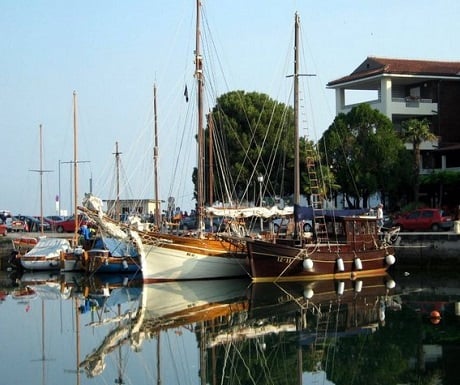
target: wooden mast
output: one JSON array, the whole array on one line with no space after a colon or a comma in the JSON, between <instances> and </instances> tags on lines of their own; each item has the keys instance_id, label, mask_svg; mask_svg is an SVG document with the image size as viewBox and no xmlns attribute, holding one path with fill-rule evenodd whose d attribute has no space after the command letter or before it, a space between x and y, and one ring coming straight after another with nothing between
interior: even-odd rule
<instances>
[{"instance_id":1,"label":"wooden mast","mask_svg":"<svg viewBox=\"0 0 460 385\"><path fill-rule=\"evenodd\" d=\"M42 127L41 123L39 127L40 129L40 232L42 235L44 231L43 228L44 223L43 222L43 146L42 131Z\"/></svg>"},{"instance_id":2,"label":"wooden mast","mask_svg":"<svg viewBox=\"0 0 460 385\"><path fill-rule=\"evenodd\" d=\"M198 233L200 237L204 227L204 215L203 211L204 207L204 150L203 145L204 141L203 124L203 64L200 49L200 41L201 35L200 26L201 0L196 0L196 38L195 61L195 76L197 80L197 94L198 116L197 126L198 144L197 155L198 159L197 166L197 203L198 225Z\"/></svg>"},{"instance_id":3,"label":"wooden mast","mask_svg":"<svg viewBox=\"0 0 460 385\"><path fill-rule=\"evenodd\" d=\"M214 165L213 152L214 154L213 148L214 144L213 140L214 134L214 122L212 112L210 112L207 119L208 123L209 131L209 144L208 148L209 160L209 203L211 206L214 201Z\"/></svg>"},{"instance_id":4,"label":"wooden mast","mask_svg":"<svg viewBox=\"0 0 460 385\"><path fill-rule=\"evenodd\" d=\"M294 115L295 137L294 139L295 143L294 176L294 219L295 225L294 234L294 238L298 238L299 234L298 221L298 217L297 212L300 205L300 155L299 142L300 138L299 129L299 76L315 76L312 74L299 74L299 43L300 21L299 13L295 12L295 26L294 49L294 72L293 76L294 80Z\"/></svg>"},{"instance_id":5,"label":"wooden mast","mask_svg":"<svg viewBox=\"0 0 460 385\"><path fill-rule=\"evenodd\" d=\"M159 185L158 178L159 180L158 171L159 155L158 132L158 127L157 116L158 118L157 109L157 91L156 84L154 84L154 98L153 102L154 116L154 185L155 197L154 195L155 203L155 211L154 215L155 219L155 224L159 230L161 227L160 205L159 196Z\"/></svg>"},{"instance_id":6,"label":"wooden mast","mask_svg":"<svg viewBox=\"0 0 460 385\"><path fill-rule=\"evenodd\" d=\"M295 147L294 174L294 220L295 224L294 233L294 237L298 238L297 214L296 212L300 203L300 168L299 161L300 163L299 146L299 106L298 102L299 84L298 74L299 56L298 42L299 36L299 15L295 12L295 27L294 50L294 113L295 135L294 139Z\"/></svg>"},{"instance_id":7,"label":"wooden mast","mask_svg":"<svg viewBox=\"0 0 460 385\"><path fill-rule=\"evenodd\" d=\"M74 222L75 220L74 227L75 227L74 232L73 244L76 246L78 242L78 215L77 211L78 201L78 165L77 150L78 146L77 137L78 139L77 131L78 127L77 114L77 95L76 91L73 91L73 124L74 128L73 132L74 138L74 157L73 161L74 169Z\"/></svg>"},{"instance_id":8,"label":"wooden mast","mask_svg":"<svg viewBox=\"0 0 460 385\"><path fill-rule=\"evenodd\" d=\"M29 171L38 172L40 175L40 230L39 230L42 235L43 235L44 231L44 225L43 198L43 173L47 172L51 172L51 170L44 170L43 167L43 128L41 123L39 126L40 145L39 154L40 159L39 160L39 169L37 170L31 170Z\"/></svg>"},{"instance_id":9,"label":"wooden mast","mask_svg":"<svg viewBox=\"0 0 460 385\"><path fill-rule=\"evenodd\" d=\"M294 112L295 134L295 164L294 187L294 204L299 206L300 198L300 176L299 163L300 159L299 150L299 126L298 122L299 118L299 114L298 95L299 91L298 70L298 64L299 58L298 45L299 23L299 17L297 13L295 15L295 32L294 55Z\"/></svg>"},{"instance_id":10,"label":"wooden mast","mask_svg":"<svg viewBox=\"0 0 460 385\"><path fill-rule=\"evenodd\" d=\"M114 154L116 159L116 191L115 212L115 219L116 221L120 221L121 217L120 208L120 157L121 153L119 152L118 143L118 142L115 143L116 147L115 152Z\"/></svg>"}]
</instances>

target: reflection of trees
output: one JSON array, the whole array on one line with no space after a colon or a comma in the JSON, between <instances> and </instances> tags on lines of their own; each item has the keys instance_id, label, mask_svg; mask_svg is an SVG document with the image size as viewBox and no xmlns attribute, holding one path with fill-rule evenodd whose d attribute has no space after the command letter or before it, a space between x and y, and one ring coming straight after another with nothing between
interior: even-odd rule
<instances>
[{"instance_id":1,"label":"reflection of trees","mask_svg":"<svg viewBox=\"0 0 460 385\"><path fill-rule=\"evenodd\" d=\"M420 341L420 319L413 311L403 311L395 313L387 313L386 326L379 329L376 333L356 336L351 338L344 338L337 341L337 347L335 357L335 364L328 373L328 378L338 385L343 384L389 384L411 382L413 376L409 367L410 358L417 357L417 348Z\"/></svg>"},{"instance_id":2,"label":"reflection of trees","mask_svg":"<svg viewBox=\"0 0 460 385\"><path fill-rule=\"evenodd\" d=\"M226 345L221 345L209 350L207 355L208 361L208 374L207 378L209 383L226 384L254 384L263 385L267 384L292 385L298 384L297 374L297 346L294 334L282 333L280 335L272 334L264 336L263 340L255 339L234 342ZM214 382L210 380L213 378L218 381Z\"/></svg>"},{"instance_id":3,"label":"reflection of trees","mask_svg":"<svg viewBox=\"0 0 460 385\"><path fill-rule=\"evenodd\" d=\"M420 352L422 344L430 343L435 344L443 341L449 343L458 343L460 335L457 324L441 329L430 324L428 319L412 309L403 306L403 310L396 312L386 311L386 324L374 333L362 333L328 340L320 367L326 371L328 379L337 385L352 384L357 385L406 383L424 385L434 385L444 383L445 375L441 367L423 367ZM268 384L295 385L299 383L297 375L298 343L296 332L265 335L262 340L255 339L235 342L208 350L207 355L208 380L213 378L220 384ZM313 351L311 345L303 345L302 350L303 372L311 372L318 368L318 360L322 356Z\"/></svg>"}]
</instances>

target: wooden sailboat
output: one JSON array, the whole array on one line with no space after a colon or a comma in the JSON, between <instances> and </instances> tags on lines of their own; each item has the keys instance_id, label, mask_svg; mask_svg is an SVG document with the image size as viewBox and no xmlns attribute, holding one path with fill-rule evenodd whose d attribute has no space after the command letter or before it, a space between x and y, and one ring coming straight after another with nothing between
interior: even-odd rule
<instances>
[{"instance_id":1,"label":"wooden sailboat","mask_svg":"<svg viewBox=\"0 0 460 385\"><path fill-rule=\"evenodd\" d=\"M204 144L203 131L203 60L200 47L200 24L201 2L197 0L196 5L197 14L196 21L195 75L198 89L197 95L198 113L197 131L198 141L198 180L197 184L198 232L195 236L191 237L162 233L158 231L137 231L126 228L124 233L120 225L114 230L114 222L110 223L107 217L102 214L102 205L96 197L88 197L82 210L98 224L100 231L106 232L113 237L119 237L127 242L134 242L139 247L143 277L146 282L153 281L183 280L221 278L244 276L249 275L245 242L243 238L234 240L223 237L215 233L211 234L203 232L204 226L204 163L203 148ZM157 142L155 148L157 152Z\"/></svg>"},{"instance_id":2,"label":"wooden sailboat","mask_svg":"<svg viewBox=\"0 0 460 385\"><path fill-rule=\"evenodd\" d=\"M294 102L296 142L295 160L294 211L295 228L293 237L268 241L260 240L247 240L247 246L252 276L255 281L269 281L296 280L300 278L318 279L345 277L352 277L381 274L385 273L389 266L395 262L394 251L389 238L381 239L379 235L376 218L369 216L345 215L339 219L337 211L324 209L322 203L325 198L320 187L315 169L317 165L317 157L313 154L308 154L307 165L313 192L312 197L313 207L301 208L299 204L300 188L300 180L298 138L298 99L299 59L299 14L295 14L294 78ZM305 238L298 225L301 219L312 219L314 226L314 238ZM334 240L330 239L329 235L331 227L334 231ZM340 222L340 233L336 231ZM328 223L328 217L332 219L332 223Z\"/></svg>"},{"instance_id":3,"label":"wooden sailboat","mask_svg":"<svg viewBox=\"0 0 460 385\"><path fill-rule=\"evenodd\" d=\"M117 238L107 236L102 233L96 235L83 252L83 259L86 261L84 267L86 272L91 274L96 273L131 273L140 272L141 268L141 263L139 251L132 243L121 240ZM120 195L120 155L118 143L116 141L115 146L116 172L116 185L115 218L121 218L119 199Z\"/></svg>"}]
</instances>

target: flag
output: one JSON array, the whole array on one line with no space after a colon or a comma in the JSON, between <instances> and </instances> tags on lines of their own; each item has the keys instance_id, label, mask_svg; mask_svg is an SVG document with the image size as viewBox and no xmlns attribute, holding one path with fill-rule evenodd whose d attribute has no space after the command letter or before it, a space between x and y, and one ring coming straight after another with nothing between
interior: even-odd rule
<instances>
[{"instance_id":1,"label":"flag","mask_svg":"<svg viewBox=\"0 0 460 385\"><path fill-rule=\"evenodd\" d=\"M187 85L185 85L184 94L186 102L190 101L189 100L188 91Z\"/></svg>"}]
</instances>

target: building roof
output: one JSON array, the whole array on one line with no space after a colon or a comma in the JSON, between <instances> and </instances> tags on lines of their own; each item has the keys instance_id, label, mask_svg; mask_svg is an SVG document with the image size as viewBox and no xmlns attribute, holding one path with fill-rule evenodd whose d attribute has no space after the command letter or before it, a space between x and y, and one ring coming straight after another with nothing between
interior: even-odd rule
<instances>
[{"instance_id":1,"label":"building roof","mask_svg":"<svg viewBox=\"0 0 460 385\"><path fill-rule=\"evenodd\" d=\"M334 86L356 80L359 80L386 74L403 75L413 75L435 77L448 77L455 78L460 80L460 62L438 61L417 60L388 58L371 57L367 57L365 61L361 64L349 75L329 82L326 86Z\"/></svg>"}]
</instances>

